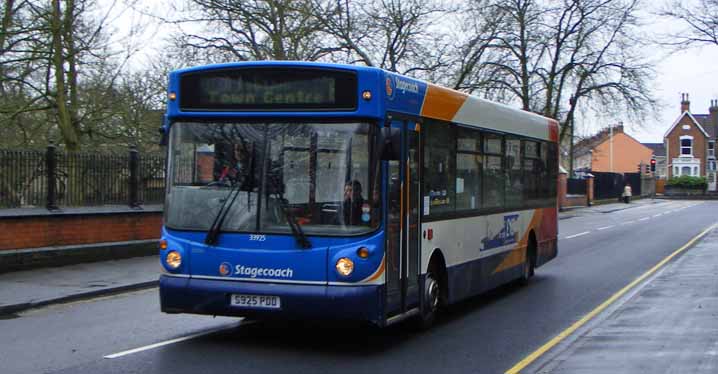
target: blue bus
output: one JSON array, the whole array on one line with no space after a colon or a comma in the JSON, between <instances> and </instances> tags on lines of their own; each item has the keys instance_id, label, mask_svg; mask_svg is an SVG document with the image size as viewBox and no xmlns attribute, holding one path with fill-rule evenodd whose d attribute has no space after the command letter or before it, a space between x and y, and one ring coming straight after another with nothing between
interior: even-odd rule
<instances>
[{"instance_id":1,"label":"blue bus","mask_svg":"<svg viewBox=\"0 0 718 374\"><path fill-rule=\"evenodd\" d=\"M535 269L557 255L557 224L558 124L550 119L377 68L322 63L262 61L211 65L173 71L169 76L167 111L162 131L168 148L167 187L161 247L160 299L162 312L260 318L361 320L384 326L413 316L424 326L430 325L441 307L514 280L529 280Z\"/></svg>"}]
</instances>

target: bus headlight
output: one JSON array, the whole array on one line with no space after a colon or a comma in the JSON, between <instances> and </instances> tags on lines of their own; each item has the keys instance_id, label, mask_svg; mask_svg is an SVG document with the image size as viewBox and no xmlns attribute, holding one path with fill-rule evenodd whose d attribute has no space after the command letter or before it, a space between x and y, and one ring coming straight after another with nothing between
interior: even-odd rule
<instances>
[{"instance_id":1,"label":"bus headlight","mask_svg":"<svg viewBox=\"0 0 718 374\"><path fill-rule=\"evenodd\" d=\"M341 275L346 277L347 276L351 275L354 269L354 264L352 260L348 258L344 257L339 259L336 264L336 271Z\"/></svg>"},{"instance_id":2,"label":"bus headlight","mask_svg":"<svg viewBox=\"0 0 718 374\"><path fill-rule=\"evenodd\" d=\"M182 257L179 252L173 250L168 253L165 259L165 262L169 268L174 269L176 269L180 267L182 262Z\"/></svg>"}]
</instances>

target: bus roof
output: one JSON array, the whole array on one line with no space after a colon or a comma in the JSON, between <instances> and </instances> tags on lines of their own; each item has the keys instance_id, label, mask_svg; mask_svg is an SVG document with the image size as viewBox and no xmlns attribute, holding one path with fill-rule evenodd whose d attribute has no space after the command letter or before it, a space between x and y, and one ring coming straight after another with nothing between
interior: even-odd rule
<instances>
[{"instance_id":1,"label":"bus roof","mask_svg":"<svg viewBox=\"0 0 718 374\"><path fill-rule=\"evenodd\" d=\"M187 73L238 68L280 67L325 69L353 71L365 77L379 78L378 84L371 82L373 87L379 91L383 100L378 100L378 111L394 112L446 121L466 126L481 128L558 142L558 122L542 116L455 90L377 68L355 65L299 61L251 61L206 65L176 70L170 73L170 84L175 86L180 75ZM361 84L359 90L364 90L367 86Z\"/></svg>"}]
</instances>

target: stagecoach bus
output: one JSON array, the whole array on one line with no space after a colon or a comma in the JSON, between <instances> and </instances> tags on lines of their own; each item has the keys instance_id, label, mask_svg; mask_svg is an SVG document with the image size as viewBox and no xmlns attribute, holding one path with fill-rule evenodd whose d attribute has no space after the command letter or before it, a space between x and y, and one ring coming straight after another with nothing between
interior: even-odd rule
<instances>
[{"instance_id":1,"label":"stagecoach bus","mask_svg":"<svg viewBox=\"0 0 718 374\"><path fill-rule=\"evenodd\" d=\"M234 316L256 318L361 320L384 326L411 317L424 326L430 325L440 308L511 281L528 281L535 269L557 255L557 123L550 119L377 68L306 62L249 62L203 66L174 71L169 76L168 102L162 136L168 146L167 189L161 247L160 299L162 312Z\"/></svg>"}]
</instances>

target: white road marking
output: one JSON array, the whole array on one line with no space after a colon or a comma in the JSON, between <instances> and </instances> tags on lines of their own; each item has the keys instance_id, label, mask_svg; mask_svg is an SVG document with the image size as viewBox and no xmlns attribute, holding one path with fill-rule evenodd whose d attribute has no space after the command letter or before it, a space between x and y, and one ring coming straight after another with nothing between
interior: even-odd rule
<instances>
[{"instance_id":1,"label":"white road marking","mask_svg":"<svg viewBox=\"0 0 718 374\"><path fill-rule=\"evenodd\" d=\"M632 220L633 221L629 221L622 223L625 224L631 224L636 222Z\"/></svg>"},{"instance_id":2,"label":"white road marking","mask_svg":"<svg viewBox=\"0 0 718 374\"><path fill-rule=\"evenodd\" d=\"M611 225L609 226L601 227L596 230L603 230L611 228L615 226L616 225Z\"/></svg>"},{"instance_id":3,"label":"white road marking","mask_svg":"<svg viewBox=\"0 0 718 374\"><path fill-rule=\"evenodd\" d=\"M569 239L585 235L590 233L590 231L586 231L584 232L583 232L576 234L565 237L564 239Z\"/></svg>"},{"instance_id":4,"label":"white road marking","mask_svg":"<svg viewBox=\"0 0 718 374\"><path fill-rule=\"evenodd\" d=\"M652 216L655 217L653 218L659 217L663 215L663 213L658 214Z\"/></svg>"},{"instance_id":5,"label":"white road marking","mask_svg":"<svg viewBox=\"0 0 718 374\"><path fill-rule=\"evenodd\" d=\"M215 333L223 330L227 330L238 327L242 322L224 326L217 328L194 334L165 341L156 343L141 347L120 352L104 356L105 359L112 359L144 351L153 349L164 346L189 340L203 336Z\"/></svg>"},{"instance_id":6,"label":"white road marking","mask_svg":"<svg viewBox=\"0 0 718 374\"><path fill-rule=\"evenodd\" d=\"M664 213L667 214L674 212L673 211L673 210L669 210Z\"/></svg>"},{"instance_id":7,"label":"white road marking","mask_svg":"<svg viewBox=\"0 0 718 374\"><path fill-rule=\"evenodd\" d=\"M642 218L641 218L637 221L644 221L650 219L650 217L644 217Z\"/></svg>"}]
</instances>

